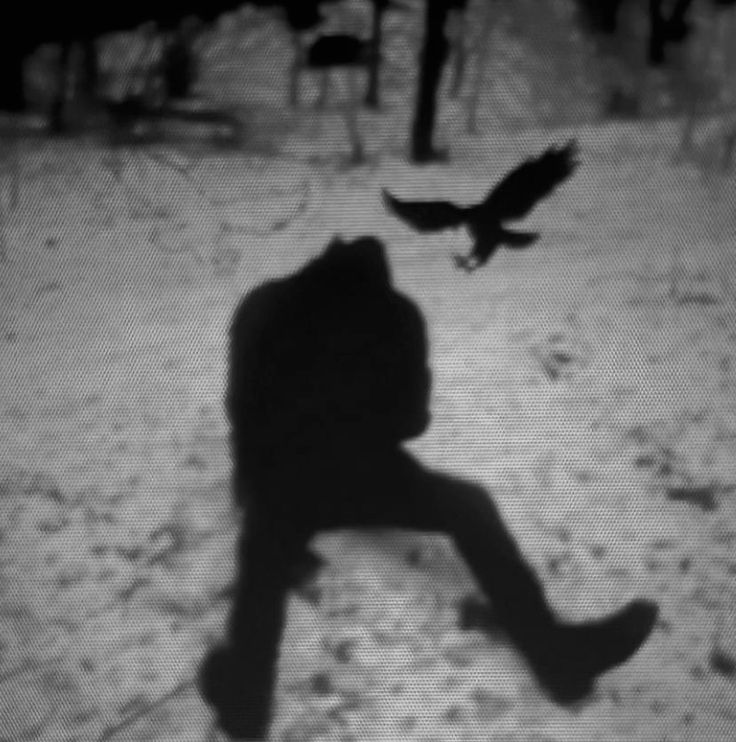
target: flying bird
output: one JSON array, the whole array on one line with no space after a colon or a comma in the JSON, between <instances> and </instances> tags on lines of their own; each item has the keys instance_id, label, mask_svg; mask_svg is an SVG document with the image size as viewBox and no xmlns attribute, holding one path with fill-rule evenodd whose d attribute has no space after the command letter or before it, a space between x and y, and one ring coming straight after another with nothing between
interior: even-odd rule
<instances>
[{"instance_id":1,"label":"flying bird","mask_svg":"<svg viewBox=\"0 0 736 742\"><path fill-rule=\"evenodd\" d=\"M509 173L493 188L482 202L466 207L445 201L402 201L383 189L384 201L389 210L420 232L432 232L465 225L475 241L469 256L454 255L457 267L471 272L487 262L499 246L503 245L513 249L524 249L539 239L539 234L534 232L513 231L505 228L504 222L521 219L531 212L538 202L552 193L556 187L570 176L577 166L577 141L571 140L563 147L551 147L537 157L527 159Z\"/></svg>"}]
</instances>

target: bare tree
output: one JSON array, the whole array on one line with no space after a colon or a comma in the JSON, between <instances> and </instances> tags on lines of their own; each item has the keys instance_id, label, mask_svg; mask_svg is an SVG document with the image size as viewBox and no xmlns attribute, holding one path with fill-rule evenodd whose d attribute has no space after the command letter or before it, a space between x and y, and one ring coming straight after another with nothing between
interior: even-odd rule
<instances>
[{"instance_id":1,"label":"bare tree","mask_svg":"<svg viewBox=\"0 0 736 742\"><path fill-rule=\"evenodd\" d=\"M443 69L448 56L449 46L446 34L446 23L451 10L464 8L468 0L426 0L425 23L424 36L420 58L419 86L411 139L411 157L414 162L421 163L444 158L445 153L435 149L432 142L436 112L436 97Z\"/></svg>"},{"instance_id":2,"label":"bare tree","mask_svg":"<svg viewBox=\"0 0 736 742\"><path fill-rule=\"evenodd\" d=\"M391 5L391 0L373 0L372 28L368 59L368 83L365 101L368 106L375 109L379 108L380 67L381 59L383 15Z\"/></svg>"}]
</instances>

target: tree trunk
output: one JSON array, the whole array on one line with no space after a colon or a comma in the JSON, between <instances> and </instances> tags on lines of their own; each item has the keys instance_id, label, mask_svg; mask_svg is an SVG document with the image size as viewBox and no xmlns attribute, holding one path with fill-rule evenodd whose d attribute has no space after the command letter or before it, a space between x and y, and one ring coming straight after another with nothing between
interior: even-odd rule
<instances>
[{"instance_id":1,"label":"tree trunk","mask_svg":"<svg viewBox=\"0 0 736 742\"><path fill-rule=\"evenodd\" d=\"M494 10L488 2L483 10L483 16L480 22L481 28L476 42L477 47L475 76L472 85L468 101L466 128L467 133L473 135L478 133L477 119L481 93L485 86L488 61L494 18L493 14Z\"/></svg>"},{"instance_id":2,"label":"tree trunk","mask_svg":"<svg viewBox=\"0 0 736 742\"><path fill-rule=\"evenodd\" d=\"M386 0L374 0L373 6L372 32L369 49L368 72L368 84L365 101L366 105L375 109L379 109L379 81L381 57L382 35L382 20L387 4Z\"/></svg>"},{"instance_id":3,"label":"tree trunk","mask_svg":"<svg viewBox=\"0 0 736 742\"><path fill-rule=\"evenodd\" d=\"M417 102L412 132L411 153L412 160L417 163L440 159L442 155L433 148L432 141L436 110L436 96L442 72L448 53L448 43L445 33L445 25L450 6L449 0L427 0L424 41L420 57L420 69Z\"/></svg>"},{"instance_id":4,"label":"tree trunk","mask_svg":"<svg viewBox=\"0 0 736 742\"><path fill-rule=\"evenodd\" d=\"M3 40L0 44L0 110L16 112L24 109L26 104L23 80L23 54L21 49Z\"/></svg>"},{"instance_id":5,"label":"tree trunk","mask_svg":"<svg viewBox=\"0 0 736 742\"><path fill-rule=\"evenodd\" d=\"M467 50L466 45L467 23L466 12L464 8L452 9L450 17L450 25L452 29L450 42L451 46L452 66L452 80L449 93L450 97L454 99L459 96L464 82L467 62Z\"/></svg>"}]
</instances>

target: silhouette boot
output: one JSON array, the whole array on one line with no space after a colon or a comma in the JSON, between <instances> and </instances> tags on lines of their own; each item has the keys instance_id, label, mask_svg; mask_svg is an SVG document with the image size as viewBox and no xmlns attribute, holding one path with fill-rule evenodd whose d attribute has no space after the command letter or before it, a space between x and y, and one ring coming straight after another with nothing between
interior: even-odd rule
<instances>
[{"instance_id":1,"label":"silhouette boot","mask_svg":"<svg viewBox=\"0 0 736 742\"><path fill-rule=\"evenodd\" d=\"M609 616L578 624L564 623L557 618L548 603L542 586L533 569L526 563L508 531L502 525L495 512L486 506L477 510L475 516L458 533L457 542L478 583L492 603L494 617L526 659L538 682L556 703L567 704L582 700L592 689L597 676L624 662L637 652L652 631L658 615L657 605L649 601L636 600ZM487 557L489 540L493 551L493 560ZM490 539L482 537L484 533L492 535Z\"/></svg>"},{"instance_id":2,"label":"silhouette boot","mask_svg":"<svg viewBox=\"0 0 736 742\"><path fill-rule=\"evenodd\" d=\"M249 683L244 668L249 659L232 646L221 646L210 652L203 663L199 675L199 689L204 700L214 708L217 726L233 738L245 740L258 740L264 738L267 733L270 721L271 699L271 678Z\"/></svg>"},{"instance_id":3,"label":"silhouette boot","mask_svg":"<svg viewBox=\"0 0 736 742\"><path fill-rule=\"evenodd\" d=\"M577 624L563 624L556 622L544 628L527 626L508 627L509 633L526 658L539 683L555 702L564 705L581 701L591 692L597 676L626 661L636 653L653 630L658 614L658 607L650 601L636 600L608 617Z\"/></svg>"}]
</instances>

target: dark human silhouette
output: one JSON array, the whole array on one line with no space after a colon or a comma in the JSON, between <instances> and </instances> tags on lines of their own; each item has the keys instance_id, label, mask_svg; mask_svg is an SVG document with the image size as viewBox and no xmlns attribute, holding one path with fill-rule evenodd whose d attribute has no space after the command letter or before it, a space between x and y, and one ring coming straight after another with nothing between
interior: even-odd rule
<instances>
[{"instance_id":1,"label":"dark human silhouette","mask_svg":"<svg viewBox=\"0 0 736 742\"><path fill-rule=\"evenodd\" d=\"M499 246L504 245L512 249L524 249L540 238L538 233L515 231L504 228L504 222L521 219L531 212L539 201L546 197L571 175L577 165L575 158L577 147L572 139L562 148L551 147L538 157L528 159L508 173L490 192L483 201L475 205L464 207L445 201L401 201L384 190L384 202L393 213L420 232L430 232L466 225L474 240L470 256L454 256L458 267L470 272L487 262Z\"/></svg>"},{"instance_id":2,"label":"dark human silhouette","mask_svg":"<svg viewBox=\"0 0 736 742\"><path fill-rule=\"evenodd\" d=\"M449 534L493 605L493 614L525 657L544 690L560 704L585 698L597 675L631 657L650 634L658 612L655 604L637 600L609 618L578 625L560 623L546 602L543 589L502 522L490 496L482 487L422 466L401 446L402 442L421 434L429 424L430 371L427 365L427 340L424 319L413 302L393 289L382 243L370 236L350 242L334 239L321 255L292 276L268 282L250 293L237 309L230 333L229 377L226 406L232 429L234 495L244 514L228 643L210 652L200 671L200 691L215 710L219 726L235 738L258 738L267 731L287 593L306 571L319 565L307 543L320 530L354 528L401 528Z\"/></svg>"}]
</instances>

